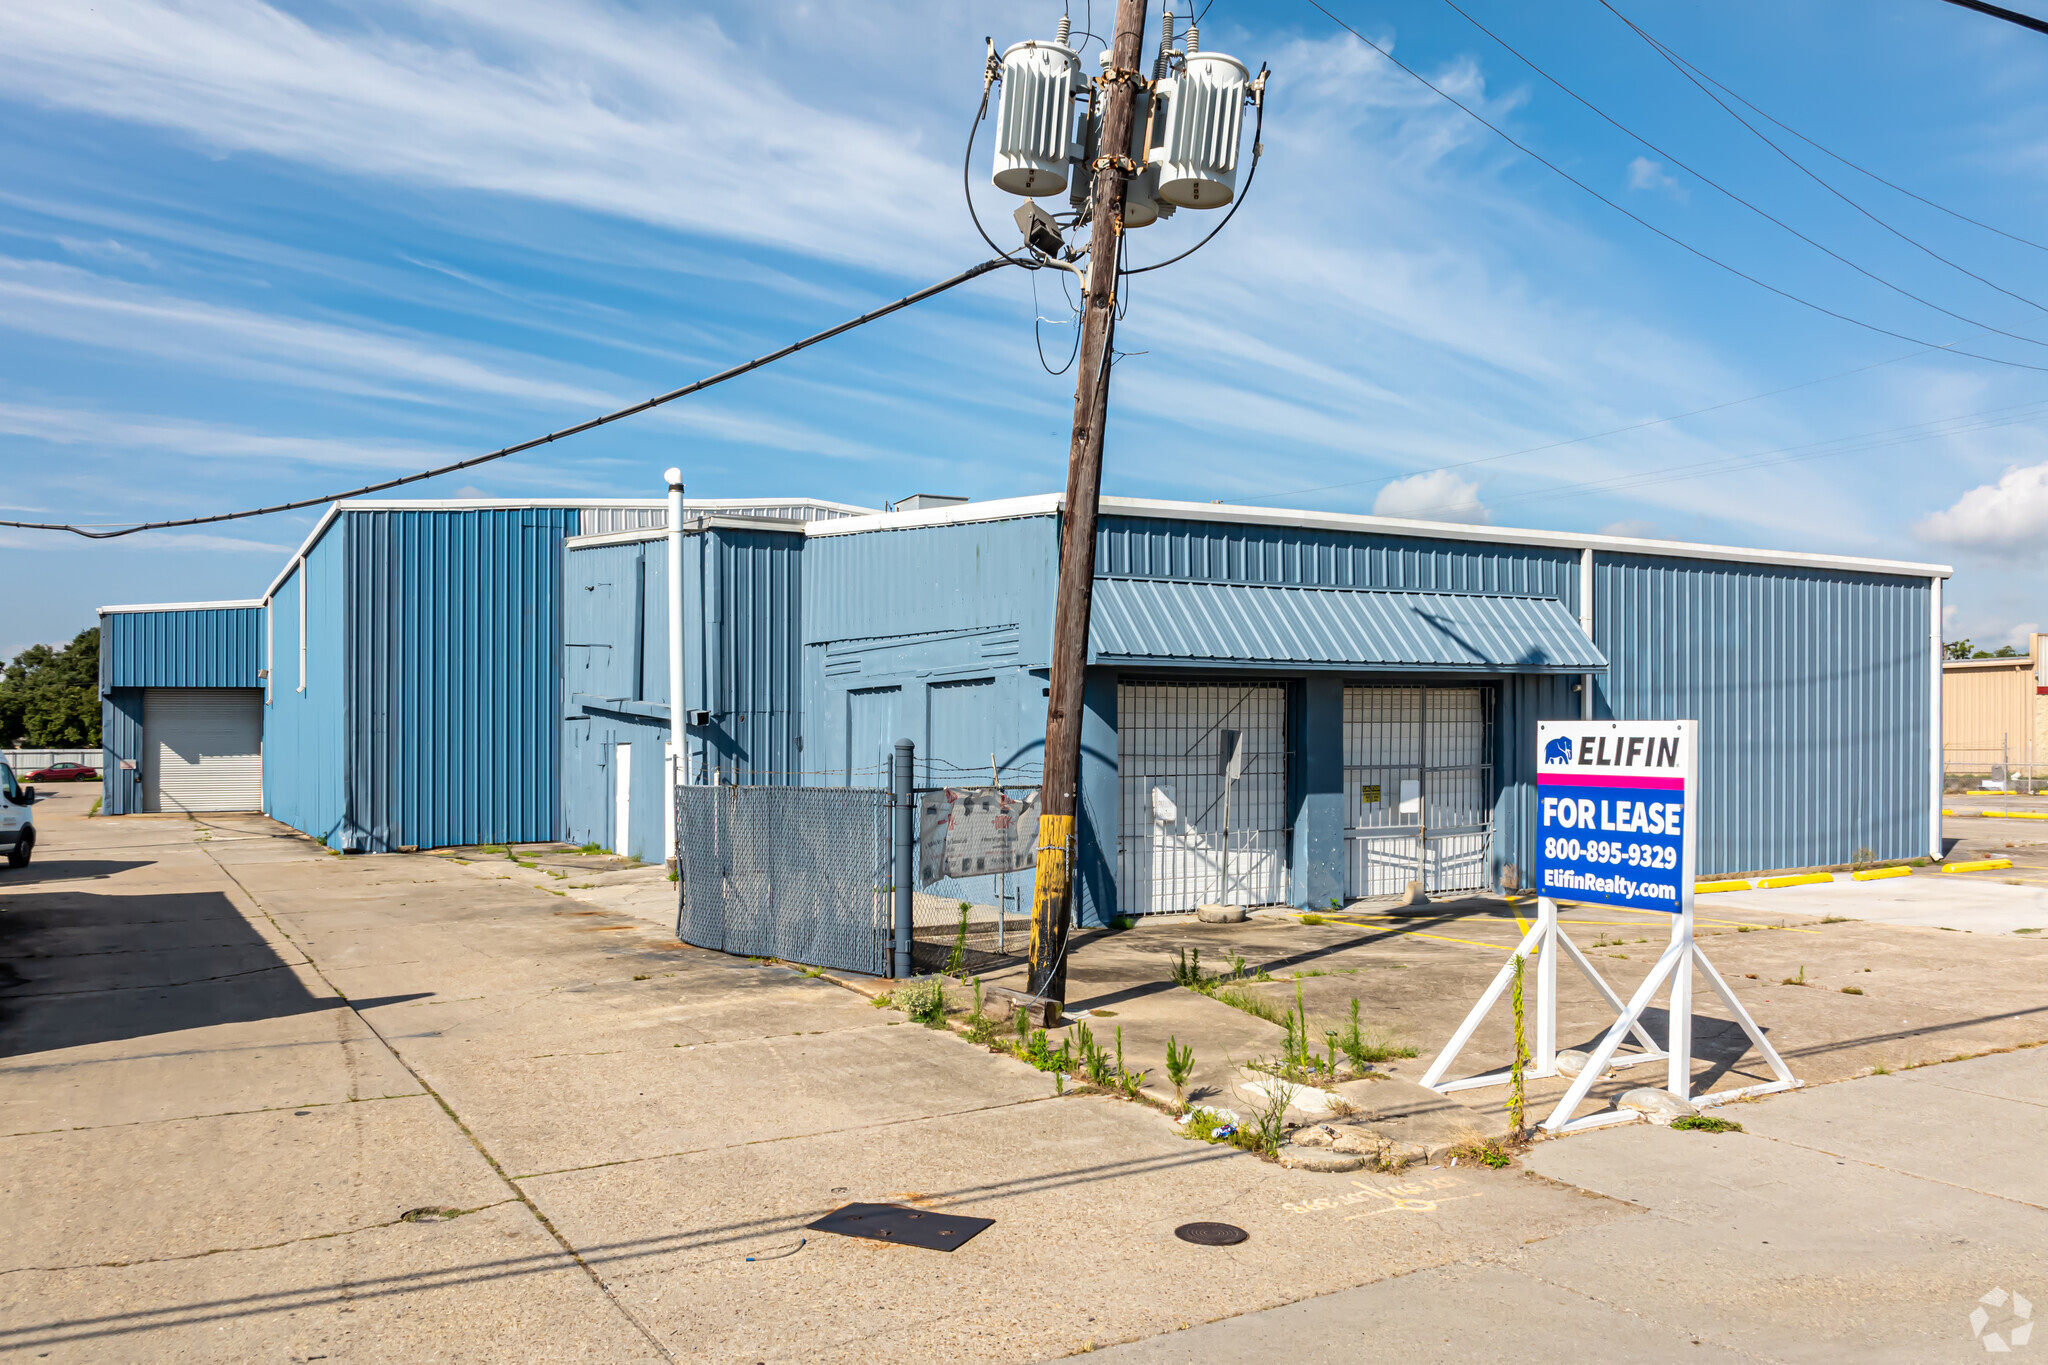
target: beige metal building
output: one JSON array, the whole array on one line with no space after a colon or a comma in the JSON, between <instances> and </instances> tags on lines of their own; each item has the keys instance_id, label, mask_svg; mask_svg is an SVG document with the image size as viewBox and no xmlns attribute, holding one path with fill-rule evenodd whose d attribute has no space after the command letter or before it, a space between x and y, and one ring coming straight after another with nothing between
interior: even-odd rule
<instances>
[{"instance_id":1,"label":"beige metal building","mask_svg":"<svg viewBox=\"0 0 2048 1365\"><path fill-rule=\"evenodd\" d=\"M2037 788L2036 774L2048 766L2048 659L2044 659L2043 644L2048 636L2031 634L2028 653L2012 657L1945 661L1943 667L1943 734L1945 768L1951 786L1978 788L1982 782L2008 780L2031 791Z\"/></svg>"}]
</instances>

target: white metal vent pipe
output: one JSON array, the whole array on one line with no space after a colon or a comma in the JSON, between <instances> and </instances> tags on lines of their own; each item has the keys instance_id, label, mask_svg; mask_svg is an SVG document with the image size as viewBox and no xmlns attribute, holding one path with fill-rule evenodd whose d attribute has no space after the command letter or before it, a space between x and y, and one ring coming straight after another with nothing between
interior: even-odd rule
<instances>
[{"instance_id":1,"label":"white metal vent pipe","mask_svg":"<svg viewBox=\"0 0 2048 1365\"><path fill-rule=\"evenodd\" d=\"M683 604L683 541L684 487L680 468L666 470L667 496L667 631L669 734L664 772L667 785L664 803L667 858L677 858L675 819L676 787L681 784L685 760L685 722Z\"/></svg>"}]
</instances>

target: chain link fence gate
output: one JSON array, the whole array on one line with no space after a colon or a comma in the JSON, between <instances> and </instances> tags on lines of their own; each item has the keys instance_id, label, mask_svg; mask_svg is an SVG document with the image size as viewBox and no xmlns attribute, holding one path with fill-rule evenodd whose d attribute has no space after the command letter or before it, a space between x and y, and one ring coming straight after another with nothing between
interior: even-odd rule
<instances>
[{"instance_id":1,"label":"chain link fence gate","mask_svg":"<svg viewBox=\"0 0 2048 1365\"><path fill-rule=\"evenodd\" d=\"M686 784L675 791L679 893L678 938L695 946L877 976L888 976L893 907L891 793L884 789Z\"/></svg>"}]
</instances>

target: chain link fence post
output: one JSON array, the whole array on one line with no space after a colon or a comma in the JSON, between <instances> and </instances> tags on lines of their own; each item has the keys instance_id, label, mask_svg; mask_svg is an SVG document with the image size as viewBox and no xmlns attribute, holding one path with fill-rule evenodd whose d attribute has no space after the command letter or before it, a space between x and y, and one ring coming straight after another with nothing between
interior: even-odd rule
<instances>
[{"instance_id":1,"label":"chain link fence post","mask_svg":"<svg viewBox=\"0 0 2048 1365\"><path fill-rule=\"evenodd\" d=\"M912 976L913 898L915 879L913 852L915 824L914 779L914 746L909 739L900 739L895 743L891 776L891 797L894 814L893 838L894 842L893 875L894 913L892 977L901 980Z\"/></svg>"}]
</instances>

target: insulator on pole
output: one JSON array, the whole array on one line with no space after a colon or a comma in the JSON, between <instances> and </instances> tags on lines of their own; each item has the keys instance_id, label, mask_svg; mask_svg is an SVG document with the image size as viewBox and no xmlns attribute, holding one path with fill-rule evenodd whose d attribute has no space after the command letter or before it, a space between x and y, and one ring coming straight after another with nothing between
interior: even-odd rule
<instances>
[{"instance_id":1,"label":"insulator on pole","mask_svg":"<svg viewBox=\"0 0 2048 1365\"><path fill-rule=\"evenodd\" d=\"M1170 73L1173 49L1175 14L1170 5L1161 12L1161 35L1159 51L1155 61L1153 76L1155 80L1162 79Z\"/></svg>"},{"instance_id":2,"label":"insulator on pole","mask_svg":"<svg viewBox=\"0 0 2048 1365\"><path fill-rule=\"evenodd\" d=\"M1061 46L1068 46L1071 33L1071 17L1067 14L1063 14L1058 22L1055 42Z\"/></svg>"}]
</instances>

